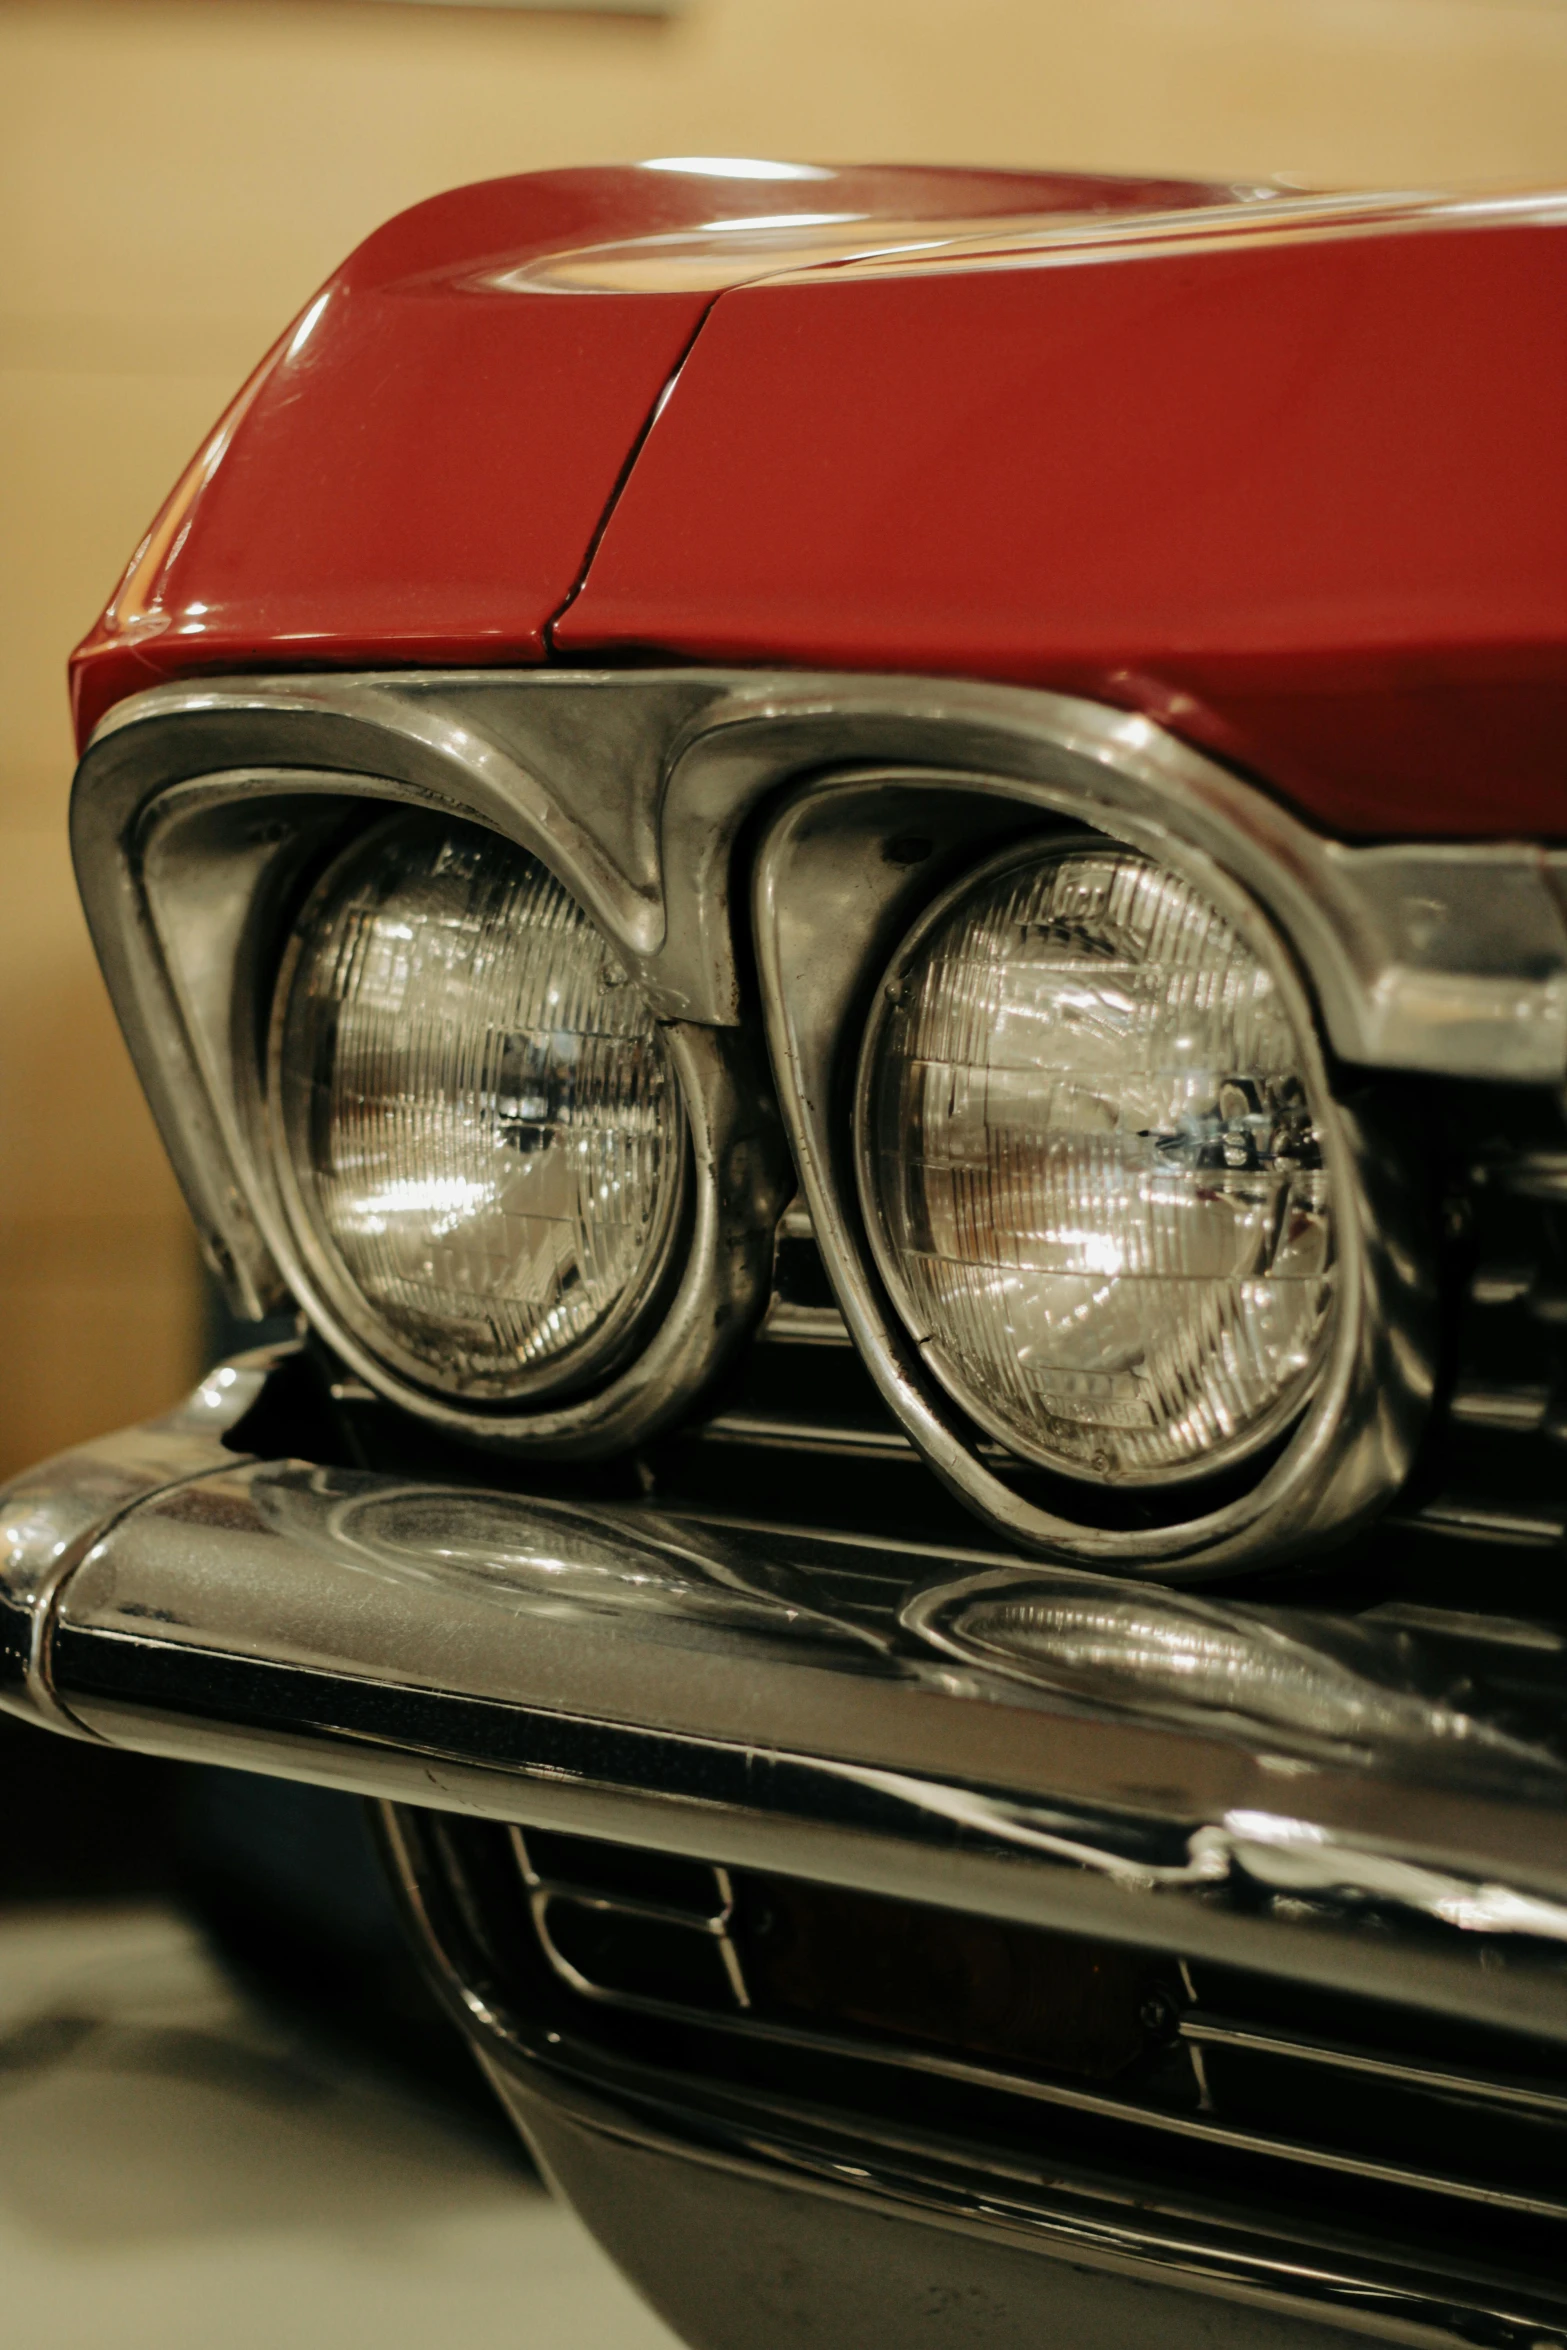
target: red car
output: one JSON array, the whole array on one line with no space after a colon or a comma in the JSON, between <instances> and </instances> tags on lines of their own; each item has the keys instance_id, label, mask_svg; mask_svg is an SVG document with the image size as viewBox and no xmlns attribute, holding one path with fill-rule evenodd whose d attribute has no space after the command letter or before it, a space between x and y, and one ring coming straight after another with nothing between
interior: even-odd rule
<instances>
[{"instance_id":1,"label":"red car","mask_svg":"<svg viewBox=\"0 0 1567 2350\"><path fill-rule=\"evenodd\" d=\"M406 1912L498 2090L559 2185L672 2325L705 2350L837 2344L1389 2342L1532 2350L1567 2339L1567 848L1567 197L1311 196L1260 187L691 160L491 182L425 203L369 239L284 334L197 455L75 660L77 869L108 985L209 1254L242 1315L298 1306L299 1343L219 1366L184 1409L30 1473L4 1499L3 1703L57 1729L377 1796Z\"/></svg>"}]
</instances>

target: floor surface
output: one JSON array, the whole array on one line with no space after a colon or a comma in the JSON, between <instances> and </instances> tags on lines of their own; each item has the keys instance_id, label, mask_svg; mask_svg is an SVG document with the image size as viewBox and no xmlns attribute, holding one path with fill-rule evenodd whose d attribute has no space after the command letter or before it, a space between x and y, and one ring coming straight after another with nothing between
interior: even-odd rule
<instances>
[{"instance_id":1,"label":"floor surface","mask_svg":"<svg viewBox=\"0 0 1567 2350\"><path fill-rule=\"evenodd\" d=\"M546 2197L504 2145L335 2047L300 2035L235 1992L178 1914L149 1903L87 1909L56 1905L0 1914L0 2283L7 2341L50 2350L400 2350L446 2344L486 2350L675 2350L674 2339L636 2299L567 2211Z\"/></svg>"}]
</instances>

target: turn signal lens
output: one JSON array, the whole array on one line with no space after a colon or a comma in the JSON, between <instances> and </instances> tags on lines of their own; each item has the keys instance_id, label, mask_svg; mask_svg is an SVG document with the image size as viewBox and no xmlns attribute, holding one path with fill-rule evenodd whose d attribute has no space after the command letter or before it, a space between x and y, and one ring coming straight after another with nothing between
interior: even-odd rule
<instances>
[{"instance_id":1,"label":"turn signal lens","mask_svg":"<svg viewBox=\"0 0 1567 2350\"><path fill-rule=\"evenodd\" d=\"M861 1070L858 1135L863 1206L882 1278L935 1373L981 1428L1032 1463L1094 1480L1149 1484L1209 1472L1268 1441L1302 1406L1322 1354L1334 1290L1330 1195L1296 1034L1272 974L1219 912L1182 878L1116 843L1078 840L999 861L931 910L895 958L868 1034Z\"/></svg>"},{"instance_id":2,"label":"turn signal lens","mask_svg":"<svg viewBox=\"0 0 1567 2350\"><path fill-rule=\"evenodd\" d=\"M588 1377L606 1366L656 1283L674 1228L684 1160L684 1126L677 1084L651 1013L591 920L543 866L503 839L471 826L400 814L357 843L326 876L303 915L274 1020L273 1089L280 1112L280 1177L300 1251L346 1328L393 1370L457 1398L504 1400Z\"/></svg>"}]
</instances>

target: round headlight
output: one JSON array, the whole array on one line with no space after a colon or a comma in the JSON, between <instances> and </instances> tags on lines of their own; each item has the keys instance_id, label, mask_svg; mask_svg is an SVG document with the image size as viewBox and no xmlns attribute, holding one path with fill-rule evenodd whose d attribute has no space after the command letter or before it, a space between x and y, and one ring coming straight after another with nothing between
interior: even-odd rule
<instances>
[{"instance_id":1,"label":"round headlight","mask_svg":"<svg viewBox=\"0 0 1567 2350\"><path fill-rule=\"evenodd\" d=\"M274 1013L272 1074L281 1187L301 1256L344 1327L390 1369L451 1396L502 1401L593 1375L624 1342L667 1257L682 1180L685 1129L676 1080L651 1012L584 911L541 864L500 838L470 825L400 814L358 841L324 877L299 922Z\"/></svg>"},{"instance_id":2,"label":"round headlight","mask_svg":"<svg viewBox=\"0 0 1567 2350\"><path fill-rule=\"evenodd\" d=\"M1334 1286L1329 1191L1297 1039L1275 978L1221 914L1183 879L1130 848L1081 838L1000 858L933 907L898 952L869 1027L861 1068L856 1130L863 1208L881 1276L937 1378L983 1429L1026 1460L1086 1479L1148 1484L1208 1473L1269 1441L1303 1405L1323 1352Z\"/></svg>"}]
</instances>

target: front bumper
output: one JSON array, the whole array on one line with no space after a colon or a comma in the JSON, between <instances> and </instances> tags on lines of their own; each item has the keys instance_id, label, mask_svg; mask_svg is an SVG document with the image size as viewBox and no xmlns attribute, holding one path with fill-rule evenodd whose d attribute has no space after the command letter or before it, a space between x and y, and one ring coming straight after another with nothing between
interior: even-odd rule
<instances>
[{"instance_id":1,"label":"front bumper","mask_svg":"<svg viewBox=\"0 0 1567 2350\"><path fill-rule=\"evenodd\" d=\"M155 1753L219 1762L456 1812L549 1827L1135 1943L1170 1942L1227 1962L1567 2038L1567 1775L1550 1715L1493 1740L1442 1703L1410 1698L1390 1735L1373 1702L1359 1723L1327 1722L1309 1672L1280 1697L1276 1641L1260 1655L1272 1719L1225 1707L1093 1703L951 1655L920 1630L934 1611L895 1599L974 1574L975 1558L747 1527L625 1503L596 1506L251 1457L239 1450L287 1353L221 1366L178 1413L66 1455L13 1483L0 1503L0 1704L50 1726ZM1401 1629L1384 1669L1414 1672L1415 1642ZM1257 1610L1207 1608L1209 1619L1245 1630ZM1274 1609L1297 1620L1299 1648L1327 1618ZM1049 1570L1025 1569L1027 1589L1050 1588Z\"/></svg>"},{"instance_id":2,"label":"front bumper","mask_svg":"<svg viewBox=\"0 0 1567 2350\"><path fill-rule=\"evenodd\" d=\"M1555 1745L1560 1708L1510 1712L1505 1730L1429 1695L1430 1673L1407 1626L1379 1651L1359 1718L1308 1664L1332 1648L1325 1617L1203 1603L1205 1625L1238 1664L1226 1704L1182 1704L1158 1678L1110 1703L954 1654L939 1599L987 1561L757 1528L628 1503L599 1506L254 1457L287 1353L225 1365L173 1416L71 1453L15 1483L0 1502L0 1703L48 1726L122 1746L335 1785L404 1806L557 1830L1201 1958L1567 2043L1567 1772ZM1126 2278L1393 2339L1519 2343L1564 2340L1562 2312L1360 2274L1323 2287L1321 2264L1286 2246L1256 2275L1217 2244L1164 2246L1143 2219L1095 2250L1062 2191L1043 2203L848 2161L811 2128L762 2140L711 2110L685 2125L563 2081L547 2047L502 2049L469 1982L450 1986L510 2106L613 2240L605 2147L656 2171L678 2202L695 2171L722 2171L731 2203L802 2189L855 2271L863 2221L920 2220L965 2243L1046 2256L1076 2278L1120 2279L1096 2321L1118 2335ZM1051 1571L1027 1568L1027 1589L1050 1592ZM1246 1697L1246 1656L1270 1686ZM1143 1624L1166 1603L1139 1589Z\"/></svg>"}]
</instances>

